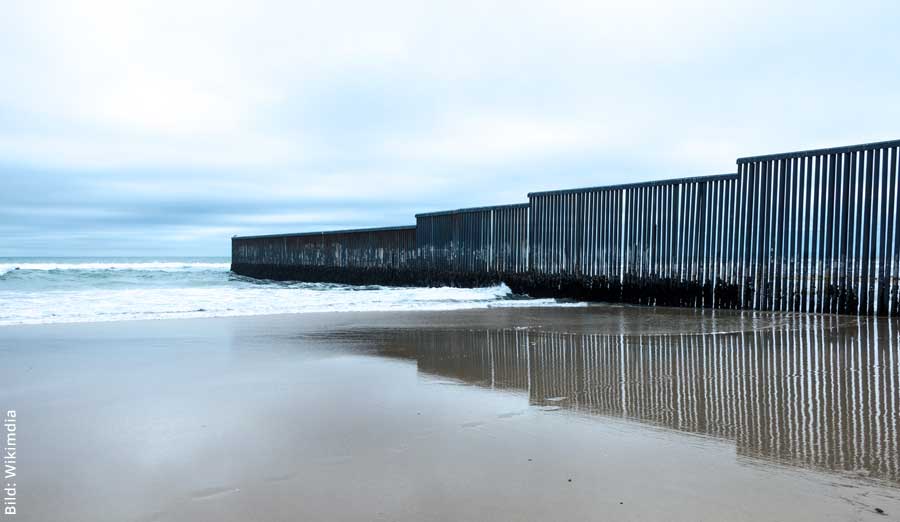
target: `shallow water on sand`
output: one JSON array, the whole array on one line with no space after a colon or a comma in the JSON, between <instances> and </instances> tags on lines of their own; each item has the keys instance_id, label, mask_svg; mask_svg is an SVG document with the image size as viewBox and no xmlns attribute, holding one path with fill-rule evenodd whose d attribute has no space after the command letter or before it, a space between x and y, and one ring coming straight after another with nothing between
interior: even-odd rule
<instances>
[{"instance_id":1,"label":"shallow water on sand","mask_svg":"<svg viewBox=\"0 0 900 522\"><path fill-rule=\"evenodd\" d=\"M524 395L531 407L604 418L619 418L675 430L718 438L734 443L739 456L764 459L786 465L850 473L882 479L900 485L900 430L897 423L900 404L900 331L893 322L820 316L794 316L779 324L758 330L709 334L674 334L620 335L573 333L526 328L439 330L399 329L346 334L350 337L376 338L386 352L411 358L421 374Z\"/></svg>"},{"instance_id":2,"label":"shallow water on sand","mask_svg":"<svg viewBox=\"0 0 900 522\"><path fill-rule=\"evenodd\" d=\"M21 436L33 457L20 468L21 520L741 520L900 520L900 327L888 320L776 314L732 313L599 306L585 309L502 309L435 313L335 314L9 327L0 330L0 356L9 365L0 394L0 408L18 407Z\"/></svg>"}]
</instances>

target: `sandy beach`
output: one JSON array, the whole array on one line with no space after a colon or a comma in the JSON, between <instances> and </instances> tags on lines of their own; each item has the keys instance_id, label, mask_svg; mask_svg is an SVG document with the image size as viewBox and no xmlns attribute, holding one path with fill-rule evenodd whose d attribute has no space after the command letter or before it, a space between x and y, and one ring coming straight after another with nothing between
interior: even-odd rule
<instances>
[{"instance_id":1,"label":"sandy beach","mask_svg":"<svg viewBox=\"0 0 900 522\"><path fill-rule=\"evenodd\" d=\"M898 324L872 319L595 306L584 308L528 308L438 312L338 313L1 327L0 332L0 408L18 412L18 520L42 521L551 520L900 520Z\"/></svg>"}]
</instances>

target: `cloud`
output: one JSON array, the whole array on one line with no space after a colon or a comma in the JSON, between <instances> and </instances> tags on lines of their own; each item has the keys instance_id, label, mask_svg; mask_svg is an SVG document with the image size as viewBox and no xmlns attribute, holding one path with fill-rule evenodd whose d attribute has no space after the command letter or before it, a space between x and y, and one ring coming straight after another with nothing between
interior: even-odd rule
<instances>
[{"instance_id":1,"label":"cloud","mask_svg":"<svg viewBox=\"0 0 900 522\"><path fill-rule=\"evenodd\" d=\"M0 211L7 234L0 234L0 254L125 251L130 248L163 251L177 243L179 251L227 253L230 234L407 223L417 211L524 200L527 191L731 171L736 156L894 138L899 117L900 35L894 28L900 9L895 2L857 2L851 10L839 2L662 2L491 1L435 2L174 1L35 1L10 3L0 19L0 62L5 80L0 87ZM145 241L116 242L117 235L145 236Z\"/></svg>"}]
</instances>

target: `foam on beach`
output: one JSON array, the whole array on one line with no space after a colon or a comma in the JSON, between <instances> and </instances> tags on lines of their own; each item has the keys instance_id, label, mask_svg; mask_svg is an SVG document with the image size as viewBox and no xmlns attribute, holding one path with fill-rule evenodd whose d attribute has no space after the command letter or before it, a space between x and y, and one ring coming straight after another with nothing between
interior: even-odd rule
<instances>
[{"instance_id":1,"label":"foam on beach","mask_svg":"<svg viewBox=\"0 0 900 522\"><path fill-rule=\"evenodd\" d=\"M343 285L322 283L260 281L231 274L227 260L167 260L125 261L112 259L79 261L28 261L4 260L0 265L0 325L60 323L175 318L211 317L324 312L446 310L474 308L546 306L581 306L577 303L564 303L551 299L529 299L514 295L506 285L481 288L427 288Z\"/></svg>"}]
</instances>

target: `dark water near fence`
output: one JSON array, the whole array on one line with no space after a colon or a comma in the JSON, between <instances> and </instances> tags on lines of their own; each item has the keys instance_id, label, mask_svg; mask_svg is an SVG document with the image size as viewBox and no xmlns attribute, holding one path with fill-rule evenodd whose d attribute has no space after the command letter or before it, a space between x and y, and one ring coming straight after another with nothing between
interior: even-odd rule
<instances>
[{"instance_id":1,"label":"dark water near fence","mask_svg":"<svg viewBox=\"0 0 900 522\"><path fill-rule=\"evenodd\" d=\"M753 321L723 322L715 333L634 333L646 312L624 308L618 334L566 333L538 328L431 330L385 330L378 333L381 348L392 355L415 360L420 373L450 378L485 388L525 394L531 406L573 414L621 418L664 428L733 441L738 456L818 470L875 478L900 487L900 325L898 321L828 316L778 315L763 319L764 327L742 330ZM676 327L685 318L664 310L651 319ZM698 330L712 325L693 321Z\"/></svg>"}]
</instances>

